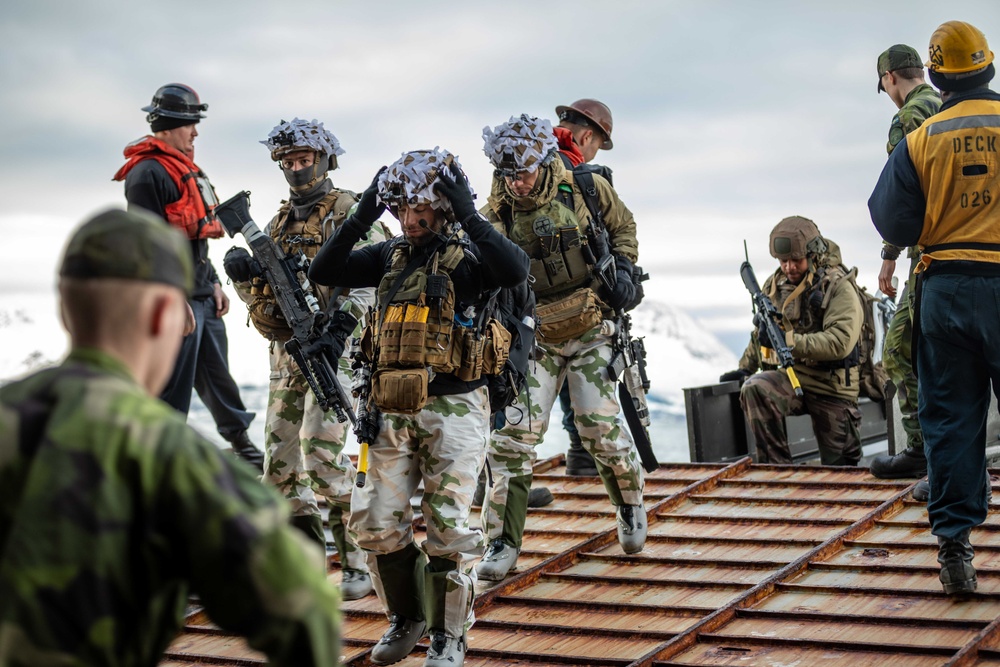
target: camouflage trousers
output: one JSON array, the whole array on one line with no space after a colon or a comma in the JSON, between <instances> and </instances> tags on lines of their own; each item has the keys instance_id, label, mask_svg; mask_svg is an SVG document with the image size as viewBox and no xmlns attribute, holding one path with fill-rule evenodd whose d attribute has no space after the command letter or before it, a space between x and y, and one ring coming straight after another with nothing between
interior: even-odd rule
<instances>
[{"instance_id":1,"label":"camouflage trousers","mask_svg":"<svg viewBox=\"0 0 1000 667\"><path fill-rule=\"evenodd\" d=\"M855 401L807 392L797 398L785 371L764 371L749 377L741 389L740 402L754 435L759 461L766 463L792 463L785 424L785 416L809 414L818 445L822 464L854 466L858 463L862 455L860 432L861 413Z\"/></svg>"},{"instance_id":2,"label":"camouflage trousers","mask_svg":"<svg viewBox=\"0 0 1000 667\"><path fill-rule=\"evenodd\" d=\"M897 388L897 394L903 428L907 435L907 446L921 452L923 451L923 436L918 417L918 384L916 374L911 362L912 320L912 292L908 283L907 288L902 295L885 337L883 349L883 365L888 375Z\"/></svg>"},{"instance_id":3,"label":"camouflage trousers","mask_svg":"<svg viewBox=\"0 0 1000 667\"><path fill-rule=\"evenodd\" d=\"M489 424L489 401L485 386L466 393L432 397L418 415L383 413L380 434L368 450L369 470L365 487L354 490L350 528L359 546L368 551L375 590L386 611L414 618L421 607L406 609L407 599L422 597L422 609L429 628L441 629L458 638L472 625L476 577L472 564L483 552L482 534L470 527L471 502L484 463ZM426 528L426 538L417 554L414 543L412 498L423 481L423 491L420 506ZM413 552L413 559L398 558L399 553Z\"/></svg>"},{"instance_id":4,"label":"camouflage trousers","mask_svg":"<svg viewBox=\"0 0 1000 667\"><path fill-rule=\"evenodd\" d=\"M580 338L557 344L541 344L542 358L530 365L526 385L517 401L506 410L507 425L492 434L488 455L493 484L483 508L483 529L489 541L501 537L519 548L523 531L524 516L508 516L508 511L524 513L527 507L520 503L507 503L512 478L531 476L536 456L535 447L542 442L549 424L551 410L564 381L568 382L571 404L576 416L575 421L583 447L593 456L613 506L642 504L643 474L631 435L620 419L616 385L608 376L607 367L613 352L610 339L596 328ZM511 534L511 525L521 526Z\"/></svg>"},{"instance_id":5,"label":"camouflage trousers","mask_svg":"<svg viewBox=\"0 0 1000 667\"><path fill-rule=\"evenodd\" d=\"M325 412L317 405L315 397L292 359L278 343L271 346L270 361L271 371L265 431L265 464L263 480L278 490L290 502L293 516L320 516L316 494L325 498L330 509L330 528L344 568L362 571L368 570L364 553L348 538L346 526L350 511L351 496L356 473L353 464L343 451L350 428L350 422L338 423L334 411ZM340 376L349 378L351 373L348 360L340 358Z\"/></svg>"}]
</instances>

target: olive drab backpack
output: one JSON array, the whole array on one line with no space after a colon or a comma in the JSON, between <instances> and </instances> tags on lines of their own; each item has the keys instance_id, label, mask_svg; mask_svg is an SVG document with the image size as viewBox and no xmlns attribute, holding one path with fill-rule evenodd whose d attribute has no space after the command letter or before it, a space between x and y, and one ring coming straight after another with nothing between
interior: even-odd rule
<instances>
[{"instance_id":1,"label":"olive drab backpack","mask_svg":"<svg viewBox=\"0 0 1000 667\"><path fill-rule=\"evenodd\" d=\"M887 396L886 391L889 379L877 350L877 341L883 338L877 335L877 327L883 326L881 319L875 314L880 302L878 298L868 293L867 289L858 285L856 281L857 267L850 270L845 276L854 288L862 302L864 318L858 344L859 360L859 385L860 394L878 402L884 402Z\"/></svg>"}]
</instances>

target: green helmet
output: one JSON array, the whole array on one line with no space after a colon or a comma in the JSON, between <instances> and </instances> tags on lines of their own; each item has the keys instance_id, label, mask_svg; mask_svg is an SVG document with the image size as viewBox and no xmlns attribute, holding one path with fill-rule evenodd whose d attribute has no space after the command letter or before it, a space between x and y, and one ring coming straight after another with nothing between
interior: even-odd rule
<instances>
[{"instance_id":1,"label":"green helmet","mask_svg":"<svg viewBox=\"0 0 1000 667\"><path fill-rule=\"evenodd\" d=\"M802 259L811 254L821 254L826 251L827 245L814 222L801 216L791 216L782 220L775 226L770 235L769 249L771 256L779 260L794 259Z\"/></svg>"}]
</instances>

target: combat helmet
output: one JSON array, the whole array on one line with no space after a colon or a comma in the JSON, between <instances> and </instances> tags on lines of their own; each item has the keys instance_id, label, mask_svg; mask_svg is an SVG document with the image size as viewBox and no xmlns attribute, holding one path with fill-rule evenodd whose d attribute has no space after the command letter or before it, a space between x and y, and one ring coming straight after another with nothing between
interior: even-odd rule
<instances>
[{"instance_id":1,"label":"combat helmet","mask_svg":"<svg viewBox=\"0 0 1000 667\"><path fill-rule=\"evenodd\" d=\"M613 149L613 143L611 137L613 126L613 121L610 109L603 103L595 99L583 98L569 105L558 105L555 110L559 120L582 125L590 125L599 131L605 137L600 149L607 150Z\"/></svg>"},{"instance_id":2,"label":"combat helmet","mask_svg":"<svg viewBox=\"0 0 1000 667\"><path fill-rule=\"evenodd\" d=\"M324 128L323 124L315 119L307 121L294 117L290 122L283 120L273 128L266 140L259 141L270 150L272 160L278 162L293 192L304 192L309 190L326 177L326 172L337 169L337 156L345 153L336 136ZM297 170L285 170L280 163L282 157L289 153L302 150L312 150L315 154L313 167Z\"/></svg>"},{"instance_id":3,"label":"combat helmet","mask_svg":"<svg viewBox=\"0 0 1000 667\"><path fill-rule=\"evenodd\" d=\"M515 177L518 172L532 172L552 161L559 147L550 121L525 114L521 114L518 118L513 116L508 121L491 129L489 126L483 128L484 152L494 166L496 177Z\"/></svg>"},{"instance_id":4,"label":"combat helmet","mask_svg":"<svg viewBox=\"0 0 1000 667\"><path fill-rule=\"evenodd\" d=\"M825 253L827 249L827 245L818 228L812 220L799 216L791 216L783 219L774 227L770 235L769 244L770 253L775 259L782 260L793 259L797 260L805 258L810 255L819 255Z\"/></svg>"},{"instance_id":5,"label":"combat helmet","mask_svg":"<svg viewBox=\"0 0 1000 667\"><path fill-rule=\"evenodd\" d=\"M448 151L436 147L429 150L418 150L405 152L381 174L378 180L378 194L380 201L388 207L394 216L398 217L398 210L401 205L413 206L425 204L442 213L448 221L455 221L450 199L438 194L435 188L441 170L450 165L464 178L464 174L456 157Z\"/></svg>"},{"instance_id":6,"label":"combat helmet","mask_svg":"<svg viewBox=\"0 0 1000 667\"><path fill-rule=\"evenodd\" d=\"M195 123L206 117L202 112L207 111L208 105L200 102L198 94L189 86L177 83L170 83L161 87L155 92L150 105L144 107L140 110L147 112L147 122L152 123L161 118L170 118L180 120L185 120Z\"/></svg>"}]
</instances>

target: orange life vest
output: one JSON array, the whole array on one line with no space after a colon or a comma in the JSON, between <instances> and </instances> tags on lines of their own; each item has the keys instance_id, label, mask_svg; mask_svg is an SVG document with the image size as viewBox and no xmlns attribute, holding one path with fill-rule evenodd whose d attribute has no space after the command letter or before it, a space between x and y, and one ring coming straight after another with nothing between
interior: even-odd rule
<instances>
[{"instance_id":1,"label":"orange life vest","mask_svg":"<svg viewBox=\"0 0 1000 667\"><path fill-rule=\"evenodd\" d=\"M181 152L152 136L146 136L128 145L123 152L128 162L112 177L116 181L122 181L139 162L148 159L154 159L162 165L180 193L179 199L165 207L164 214L166 221L183 232L190 240L222 237L224 232L220 222L216 219L214 212L217 202L214 190L207 177L193 161Z\"/></svg>"}]
</instances>

